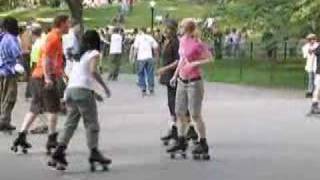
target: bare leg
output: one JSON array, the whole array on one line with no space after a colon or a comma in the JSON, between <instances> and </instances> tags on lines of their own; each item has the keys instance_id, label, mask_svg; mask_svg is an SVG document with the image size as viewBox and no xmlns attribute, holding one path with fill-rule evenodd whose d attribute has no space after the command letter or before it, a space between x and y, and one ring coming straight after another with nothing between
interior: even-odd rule
<instances>
[{"instance_id":1,"label":"bare leg","mask_svg":"<svg viewBox=\"0 0 320 180\"><path fill-rule=\"evenodd\" d=\"M56 129L58 116L59 115L55 114L50 113L48 116L48 121L49 121L48 125L49 129L49 134L51 134L56 133Z\"/></svg>"},{"instance_id":2,"label":"bare leg","mask_svg":"<svg viewBox=\"0 0 320 180\"><path fill-rule=\"evenodd\" d=\"M35 120L38 114L35 114L31 112L28 112L25 116L22 126L20 131L23 132L24 132L28 131Z\"/></svg>"},{"instance_id":3,"label":"bare leg","mask_svg":"<svg viewBox=\"0 0 320 180\"><path fill-rule=\"evenodd\" d=\"M178 134L181 138L181 136L184 137L186 136L189 125L189 121L188 123L189 118L184 115L179 116L178 114Z\"/></svg>"}]
</instances>

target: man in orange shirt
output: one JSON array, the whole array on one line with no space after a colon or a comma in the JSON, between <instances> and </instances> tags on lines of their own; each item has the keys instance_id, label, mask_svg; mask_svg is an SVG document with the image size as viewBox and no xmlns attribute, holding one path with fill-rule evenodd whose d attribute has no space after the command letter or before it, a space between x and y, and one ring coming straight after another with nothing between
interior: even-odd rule
<instances>
[{"instance_id":1,"label":"man in orange shirt","mask_svg":"<svg viewBox=\"0 0 320 180\"><path fill-rule=\"evenodd\" d=\"M41 56L32 74L31 82L33 87L32 98L30 110L25 116L20 132L13 144L12 150L17 151L20 146L25 154L28 148L31 148L31 146L26 139L26 135L31 125L39 114L43 112L48 113L49 127L49 134L47 143L46 147L47 149L47 153L50 154L52 149L56 147L57 143L57 134L56 129L58 114L60 110L60 97L57 82L60 79L64 76L63 58L62 35L68 33L70 25L69 17L64 15L60 15L55 18L53 24L52 30L48 33L47 38L45 44L42 48L41 52Z\"/></svg>"}]
</instances>

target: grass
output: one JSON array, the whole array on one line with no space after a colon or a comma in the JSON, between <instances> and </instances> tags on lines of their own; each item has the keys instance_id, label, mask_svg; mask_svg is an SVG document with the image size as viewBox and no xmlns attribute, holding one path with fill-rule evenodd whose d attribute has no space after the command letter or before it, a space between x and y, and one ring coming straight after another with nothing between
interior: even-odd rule
<instances>
[{"instance_id":1,"label":"grass","mask_svg":"<svg viewBox=\"0 0 320 180\"><path fill-rule=\"evenodd\" d=\"M205 68L205 76L208 81L223 82L250 85L268 87L292 88L303 89L305 86L305 77L304 66L303 62L294 60L288 61L285 63L280 63L272 64L268 61L258 60L253 61L247 60L242 60L242 75L240 68L240 60L217 60L215 63L210 65Z\"/></svg>"},{"instance_id":2,"label":"grass","mask_svg":"<svg viewBox=\"0 0 320 180\"><path fill-rule=\"evenodd\" d=\"M233 83L269 87L273 87L296 88L301 89L305 87L305 79L304 66L303 62L295 60L289 60L285 63L278 63L273 65L269 62L264 60L256 60L252 61L248 60L216 60L214 64L210 64L204 68L204 73L205 77L208 81ZM179 19L186 17L191 17L200 18L205 16L210 13L215 9L215 5L212 3L201 5L190 3L190 0L179 0L175 1L169 0L157 0L156 11L156 15L161 15L163 16L168 13L174 18ZM112 18L115 16L118 10L118 6L114 5L113 6L84 10L84 18L86 26L92 27L103 27L111 23ZM0 12L0 18L9 15L13 16L23 21L33 18L51 18L60 13L69 13L68 8L56 8L43 7L30 10L22 10L24 9ZM127 28L149 26L150 24L150 12L149 1L145 0L139 2L134 8L133 12L130 13L126 19L125 25ZM133 73L134 66L129 63L128 64L124 58L121 71L127 73ZM221 24L229 25L230 23L234 25L242 22L233 22L233 18L226 18ZM106 59L103 67L107 69L109 66ZM242 64L242 74L240 77L240 61Z\"/></svg>"},{"instance_id":3,"label":"grass","mask_svg":"<svg viewBox=\"0 0 320 180\"><path fill-rule=\"evenodd\" d=\"M273 88L288 88L301 89L305 88L305 81L304 62L297 60L289 60L285 63L278 63L272 65L269 61L263 60L256 60L252 61L248 60L242 60L242 77L240 74L240 60L235 60L226 59L222 60L217 60L213 63L209 64L204 67L204 75L206 80L210 82L223 82L228 83L248 85ZM134 65L127 62L125 57L122 60L121 73L134 73ZM104 59L104 63L103 67L107 72L109 65L107 59Z\"/></svg>"},{"instance_id":4,"label":"grass","mask_svg":"<svg viewBox=\"0 0 320 180\"><path fill-rule=\"evenodd\" d=\"M175 1L167 0L158 0L157 4L155 9L156 15L160 15L164 16L165 14L169 13L172 18L180 19L186 17L192 17L199 18L205 16L209 11L213 4L201 5L191 4L187 1L180 0L179 2ZM21 21L26 21L32 18L51 18L58 14L65 13L69 13L68 8L58 8L41 7L34 9L20 9L9 11L4 12L0 12L0 18L8 15L13 16L17 18ZM111 23L112 19L117 13L118 9L117 5L112 6L97 8L89 8L84 10L84 14L85 24L90 27L103 27ZM125 26L130 28L135 27L149 26L151 21L151 11L149 5L149 1L142 1L135 5L134 10L128 16L125 23Z\"/></svg>"}]
</instances>

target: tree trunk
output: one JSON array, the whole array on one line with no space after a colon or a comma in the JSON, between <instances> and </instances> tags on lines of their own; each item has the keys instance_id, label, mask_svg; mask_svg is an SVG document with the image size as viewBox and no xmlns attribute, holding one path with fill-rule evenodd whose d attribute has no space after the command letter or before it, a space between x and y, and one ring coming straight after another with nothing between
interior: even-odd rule
<instances>
[{"instance_id":1,"label":"tree trunk","mask_svg":"<svg viewBox=\"0 0 320 180\"><path fill-rule=\"evenodd\" d=\"M72 19L75 25L76 24L80 24L81 28L80 35L83 34L84 29L83 24L83 9L82 0L65 0L70 10Z\"/></svg>"}]
</instances>

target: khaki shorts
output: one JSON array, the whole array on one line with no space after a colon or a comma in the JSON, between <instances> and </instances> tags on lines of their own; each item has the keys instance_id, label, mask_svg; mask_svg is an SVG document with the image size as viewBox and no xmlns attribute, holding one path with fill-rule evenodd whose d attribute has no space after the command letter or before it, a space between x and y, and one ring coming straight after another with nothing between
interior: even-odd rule
<instances>
[{"instance_id":1,"label":"khaki shorts","mask_svg":"<svg viewBox=\"0 0 320 180\"><path fill-rule=\"evenodd\" d=\"M188 109L189 110L191 117L198 116L202 115L201 114L203 97L204 95L204 87L203 80L193 81L195 82L184 83L180 80L178 80L177 88L176 101L176 112L177 116L184 116L188 113Z\"/></svg>"}]
</instances>

